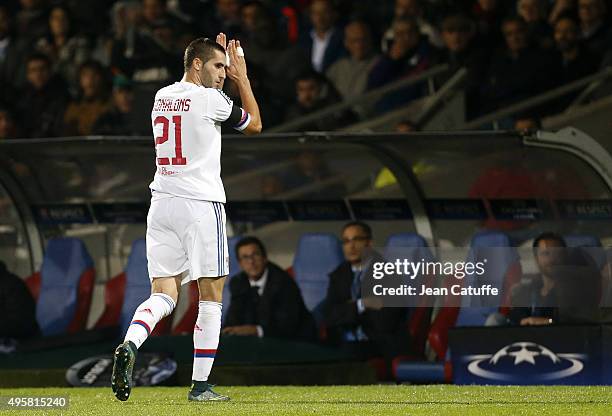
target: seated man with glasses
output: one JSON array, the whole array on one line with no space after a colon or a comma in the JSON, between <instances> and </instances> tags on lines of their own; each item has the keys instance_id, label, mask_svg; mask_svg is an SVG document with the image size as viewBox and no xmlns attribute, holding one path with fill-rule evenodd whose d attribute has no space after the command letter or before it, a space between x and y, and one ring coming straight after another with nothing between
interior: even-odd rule
<instances>
[{"instance_id":1,"label":"seated man with glasses","mask_svg":"<svg viewBox=\"0 0 612 416\"><path fill-rule=\"evenodd\" d=\"M410 354L411 348L410 336L407 327L408 308L390 307L382 307L382 299L375 297L361 297L362 278L372 274L368 272L372 262L381 261L382 256L372 249L372 231L368 225L358 220L345 225L342 230L342 240L345 259L329 276L330 279L325 304L325 322L327 326L328 340L334 344L341 345L362 358L383 357L389 367L394 357Z\"/></svg>"},{"instance_id":2,"label":"seated man with glasses","mask_svg":"<svg viewBox=\"0 0 612 416\"><path fill-rule=\"evenodd\" d=\"M316 332L314 321L310 313L305 306L299 289L293 278L285 271L267 259L266 249L261 241L255 237L245 237L238 242L235 250L242 272L231 278L230 283L231 300L224 328L221 334L266 337L272 337L306 341L315 340Z\"/></svg>"}]
</instances>

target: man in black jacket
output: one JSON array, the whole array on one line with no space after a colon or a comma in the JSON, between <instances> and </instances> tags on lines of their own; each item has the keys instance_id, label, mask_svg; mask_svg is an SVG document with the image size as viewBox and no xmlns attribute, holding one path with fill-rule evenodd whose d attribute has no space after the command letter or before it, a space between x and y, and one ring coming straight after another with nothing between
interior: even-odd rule
<instances>
[{"instance_id":1,"label":"man in black jacket","mask_svg":"<svg viewBox=\"0 0 612 416\"><path fill-rule=\"evenodd\" d=\"M362 222L354 221L343 226L342 235L343 249L346 261L331 273L325 304L325 322L327 326L328 339L331 343L343 345L363 357L383 356L389 364L394 357L411 353L411 344L407 324L408 308L390 307L383 307L380 298L361 297L362 276L372 275L368 271L372 263L381 259L380 255L372 250L372 233L370 227Z\"/></svg>"},{"instance_id":2,"label":"man in black jacket","mask_svg":"<svg viewBox=\"0 0 612 416\"><path fill-rule=\"evenodd\" d=\"M299 288L291 276L277 265L268 261L266 251L262 242L254 237L245 237L236 244L236 255L243 271L237 275L233 276L230 281L231 302L222 334L235 335L285 338L305 341L314 340L316 333L314 321L304 304Z\"/></svg>"},{"instance_id":3,"label":"man in black jacket","mask_svg":"<svg viewBox=\"0 0 612 416\"><path fill-rule=\"evenodd\" d=\"M0 262L0 317L0 338L26 339L38 335L39 330L35 315L35 302L26 285L22 279L8 271L4 263Z\"/></svg>"}]
</instances>

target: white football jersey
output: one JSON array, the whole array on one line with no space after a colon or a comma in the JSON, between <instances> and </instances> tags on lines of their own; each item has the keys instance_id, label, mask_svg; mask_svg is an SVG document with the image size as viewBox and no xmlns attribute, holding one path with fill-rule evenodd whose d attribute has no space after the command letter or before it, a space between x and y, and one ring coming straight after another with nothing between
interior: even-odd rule
<instances>
[{"instance_id":1,"label":"white football jersey","mask_svg":"<svg viewBox=\"0 0 612 416\"><path fill-rule=\"evenodd\" d=\"M232 100L221 91L213 88L206 88L189 82L181 81L160 89L156 94L151 116L156 155L156 170L153 182L149 185L155 199L170 195L193 199L226 203L226 197L221 178L221 124L232 117L234 128L241 131L247 126L250 120L248 113L233 104Z\"/></svg>"}]
</instances>

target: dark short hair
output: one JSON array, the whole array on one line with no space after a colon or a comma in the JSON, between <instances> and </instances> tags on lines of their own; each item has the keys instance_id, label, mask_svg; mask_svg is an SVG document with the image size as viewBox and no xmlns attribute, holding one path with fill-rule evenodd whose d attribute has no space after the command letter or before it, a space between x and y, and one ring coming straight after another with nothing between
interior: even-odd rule
<instances>
[{"instance_id":1,"label":"dark short hair","mask_svg":"<svg viewBox=\"0 0 612 416\"><path fill-rule=\"evenodd\" d=\"M447 15L442 21L441 27L443 32L471 32L474 30L474 26L473 22L470 18L463 14L453 14L451 15Z\"/></svg>"},{"instance_id":2,"label":"dark short hair","mask_svg":"<svg viewBox=\"0 0 612 416\"><path fill-rule=\"evenodd\" d=\"M235 252L236 258L239 258L239 252L240 248L245 246L254 244L258 247L264 257L267 258L267 253L265 248L262 242L257 237L251 236L246 236L237 243L235 247Z\"/></svg>"},{"instance_id":3,"label":"dark short hair","mask_svg":"<svg viewBox=\"0 0 612 416\"><path fill-rule=\"evenodd\" d=\"M47 65L51 66L51 61L49 57L46 55L42 53L38 52L34 52L28 56L26 61L26 65L33 61L44 61Z\"/></svg>"},{"instance_id":4,"label":"dark short hair","mask_svg":"<svg viewBox=\"0 0 612 416\"><path fill-rule=\"evenodd\" d=\"M372 231L370 226L364 222L360 221L352 221L350 222L345 224L342 229L342 234L348 228L353 226L360 227L365 234L368 239L372 239Z\"/></svg>"},{"instance_id":5,"label":"dark short hair","mask_svg":"<svg viewBox=\"0 0 612 416\"><path fill-rule=\"evenodd\" d=\"M533 248L534 255L537 255L537 250L541 241L555 241L559 243L561 247L567 247L566 243L563 237L557 233L551 232L544 232L536 237L533 242L532 248Z\"/></svg>"},{"instance_id":6,"label":"dark short hair","mask_svg":"<svg viewBox=\"0 0 612 416\"><path fill-rule=\"evenodd\" d=\"M103 79L106 74L106 68L98 61L93 59L89 59L89 60L84 61L79 67L78 71L79 75L85 70L93 70L93 71L98 73Z\"/></svg>"},{"instance_id":7,"label":"dark short hair","mask_svg":"<svg viewBox=\"0 0 612 416\"><path fill-rule=\"evenodd\" d=\"M324 75L317 72L313 69L309 68L299 73L295 80L296 82L301 81L315 81L318 85L322 86L326 84L327 80Z\"/></svg>"},{"instance_id":8,"label":"dark short hair","mask_svg":"<svg viewBox=\"0 0 612 416\"><path fill-rule=\"evenodd\" d=\"M58 9L62 11L65 15L66 18L68 22L68 33L69 35L73 33L75 28L74 27L74 19L72 15L71 10L65 6L60 4L54 6L49 9L49 15L53 10Z\"/></svg>"},{"instance_id":9,"label":"dark short hair","mask_svg":"<svg viewBox=\"0 0 612 416\"><path fill-rule=\"evenodd\" d=\"M241 9L245 9L243 8L254 6L264 10L267 8L261 0L247 0L241 5Z\"/></svg>"},{"instance_id":10,"label":"dark short hair","mask_svg":"<svg viewBox=\"0 0 612 416\"><path fill-rule=\"evenodd\" d=\"M191 67L195 58L199 58L204 62L206 62L212 58L215 50L219 51L225 54L225 49L215 41L208 38L198 38L189 43L189 44L186 48L184 54L184 68L185 72Z\"/></svg>"},{"instance_id":11,"label":"dark short hair","mask_svg":"<svg viewBox=\"0 0 612 416\"><path fill-rule=\"evenodd\" d=\"M506 18L502 21L501 28L502 28L508 24L511 23L518 23L523 29L527 29L528 25L525 21L525 20L518 16L511 16Z\"/></svg>"},{"instance_id":12,"label":"dark short hair","mask_svg":"<svg viewBox=\"0 0 612 416\"><path fill-rule=\"evenodd\" d=\"M354 25L356 24L361 26L365 28L369 35L372 36L373 29L372 28L369 22L365 20L365 19L358 16L357 16L348 21L348 23L344 26L346 27L350 25Z\"/></svg>"},{"instance_id":13,"label":"dark short hair","mask_svg":"<svg viewBox=\"0 0 612 416\"><path fill-rule=\"evenodd\" d=\"M581 27L580 26L578 19L576 18L572 15L568 13L564 13L559 16L554 22L552 26L555 27L560 21L564 20L568 20L573 23L573 25L577 28Z\"/></svg>"},{"instance_id":14,"label":"dark short hair","mask_svg":"<svg viewBox=\"0 0 612 416\"><path fill-rule=\"evenodd\" d=\"M398 24L405 24L409 25L414 32L415 33L419 34L419 26L418 22L415 18L411 17L402 17L400 18L394 19L391 25L393 31L394 29L395 31L395 26Z\"/></svg>"}]
</instances>

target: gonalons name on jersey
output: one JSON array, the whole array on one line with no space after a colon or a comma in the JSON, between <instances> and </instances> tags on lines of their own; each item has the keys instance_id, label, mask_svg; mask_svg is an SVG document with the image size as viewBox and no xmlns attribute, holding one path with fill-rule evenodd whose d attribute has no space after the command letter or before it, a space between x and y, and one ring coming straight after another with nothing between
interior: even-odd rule
<instances>
[{"instance_id":1,"label":"gonalons name on jersey","mask_svg":"<svg viewBox=\"0 0 612 416\"><path fill-rule=\"evenodd\" d=\"M190 110L191 98L180 98L175 99L169 98L159 98L154 101L153 111L158 111L162 112L167 111L167 112L188 111Z\"/></svg>"}]
</instances>

